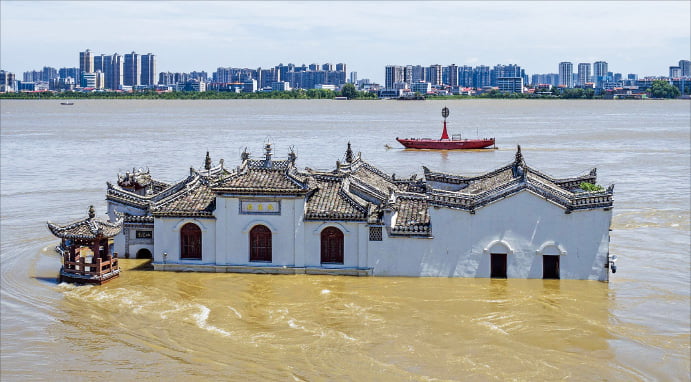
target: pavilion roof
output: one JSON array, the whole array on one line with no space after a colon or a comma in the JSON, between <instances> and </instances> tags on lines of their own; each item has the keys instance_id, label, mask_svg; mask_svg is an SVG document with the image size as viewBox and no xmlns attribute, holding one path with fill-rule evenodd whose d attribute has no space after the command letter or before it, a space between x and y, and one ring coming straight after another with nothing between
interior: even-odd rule
<instances>
[{"instance_id":1,"label":"pavilion roof","mask_svg":"<svg viewBox=\"0 0 691 382\"><path fill-rule=\"evenodd\" d=\"M92 240L98 238L109 238L118 234L122 228L123 220L119 219L115 222L106 221L96 218L93 206L90 206L89 217L63 225L47 222L48 229L57 237L64 239L77 239Z\"/></svg>"}]
</instances>

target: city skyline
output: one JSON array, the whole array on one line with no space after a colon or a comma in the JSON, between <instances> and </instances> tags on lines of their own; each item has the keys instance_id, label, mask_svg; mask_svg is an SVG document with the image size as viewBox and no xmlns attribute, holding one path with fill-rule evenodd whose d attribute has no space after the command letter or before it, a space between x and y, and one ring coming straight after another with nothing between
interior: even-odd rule
<instances>
[{"instance_id":1,"label":"city skyline","mask_svg":"<svg viewBox=\"0 0 691 382\"><path fill-rule=\"evenodd\" d=\"M135 2L124 8L120 2L29 2L1 1L2 21L0 69L17 73L50 65L57 68L78 66L77 53L88 49L100 53L152 52L157 56L158 72L214 71L218 67L267 67L291 62L297 64L345 62L359 77L383 83L385 65L418 64L425 66L518 64L531 73L556 73L559 62L568 61L573 63L607 61L611 71L649 76L665 75L669 66L690 55L690 2L635 2L635 7L619 2L425 2L334 2Z\"/></svg>"}]
</instances>

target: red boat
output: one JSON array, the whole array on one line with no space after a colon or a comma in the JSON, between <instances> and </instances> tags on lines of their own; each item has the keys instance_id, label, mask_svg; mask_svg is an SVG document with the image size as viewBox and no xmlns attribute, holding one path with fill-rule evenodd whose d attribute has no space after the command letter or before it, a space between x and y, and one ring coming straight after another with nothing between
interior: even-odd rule
<instances>
[{"instance_id":1,"label":"red boat","mask_svg":"<svg viewBox=\"0 0 691 382\"><path fill-rule=\"evenodd\" d=\"M495 138L471 139L462 139L454 137L450 139L447 132L446 119L449 115L449 111L447 107L442 108L442 115L444 119L443 131L440 139L422 138L396 138L397 141L407 148L416 149L438 149L442 150L465 149L480 149L495 145Z\"/></svg>"}]
</instances>

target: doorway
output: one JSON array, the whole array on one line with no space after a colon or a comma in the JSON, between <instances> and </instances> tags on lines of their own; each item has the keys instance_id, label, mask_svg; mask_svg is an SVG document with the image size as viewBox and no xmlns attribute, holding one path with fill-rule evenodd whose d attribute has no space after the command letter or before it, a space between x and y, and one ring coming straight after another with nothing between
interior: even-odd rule
<instances>
[{"instance_id":1,"label":"doorway","mask_svg":"<svg viewBox=\"0 0 691 382\"><path fill-rule=\"evenodd\" d=\"M556 255L543 255L543 279L560 279L560 256Z\"/></svg>"},{"instance_id":2,"label":"doorway","mask_svg":"<svg viewBox=\"0 0 691 382\"><path fill-rule=\"evenodd\" d=\"M491 267L490 278L507 278L507 254L503 253L491 253Z\"/></svg>"},{"instance_id":3,"label":"doorway","mask_svg":"<svg viewBox=\"0 0 691 382\"><path fill-rule=\"evenodd\" d=\"M150 259L152 258L152 254L148 249L144 248L141 249L136 252L136 259Z\"/></svg>"}]
</instances>

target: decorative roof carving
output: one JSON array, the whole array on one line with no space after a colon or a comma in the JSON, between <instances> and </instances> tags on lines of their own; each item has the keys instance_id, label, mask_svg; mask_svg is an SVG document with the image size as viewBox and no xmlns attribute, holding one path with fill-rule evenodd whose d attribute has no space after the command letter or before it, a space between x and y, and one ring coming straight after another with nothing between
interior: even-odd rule
<instances>
[{"instance_id":1,"label":"decorative roof carving","mask_svg":"<svg viewBox=\"0 0 691 382\"><path fill-rule=\"evenodd\" d=\"M63 225L47 222L47 225L52 234L62 239L70 239L93 240L101 238L109 238L115 236L121 231L123 223L122 217L115 222L106 221L96 218L94 209L92 204L89 209L87 218Z\"/></svg>"},{"instance_id":2,"label":"decorative roof carving","mask_svg":"<svg viewBox=\"0 0 691 382\"><path fill-rule=\"evenodd\" d=\"M210 155L208 150L207 150L204 164L204 168L207 170L210 170L211 168L211 160Z\"/></svg>"},{"instance_id":3,"label":"decorative roof carving","mask_svg":"<svg viewBox=\"0 0 691 382\"><path fill-rule=\"evenodd\" d=\"M581 182L596 183L596 169L584 175L567 178L554 178L528 166L518 145L514 161L490 172L473 176L464 176L433 171L423 166L424 178L397 179L394 174L390 176L363 160L360 153L353 157L352 147L348 144L344 163L339 162L333 171L321 172L308 169L301 173L295 166L296 156L292 148L287 160L272 159L271 146L266 144L264 158L251 159L247 150L243 150L241 166L232 171L224 170L222 161L218 167L205 166L205 170L192 171L190 176L154 194L142 195L108 183L107 199L141 209L143 218L127 217L132 221L147 222L155 216L188 216L213 217L216 194L302 196L306 197L304 219L309 220L343 220L382 224L383 211L394 212L390 235L431 236L430 206L460 209L474 213L477 209L522 191L526 191L562 207L568 212L581 209L608 208L613 205L613 186L601 191L585 192L579 186Z\"/></svg>"},{"instance_id":4,"label":"decorative roof carving","mask_svg":"<svg viewBox=\"0 0 691 382\"><path fill-rule=\"evenodd\" d=\"M235 172L212 183L212 188L215 192L219 192L241 194L305 194L309 191L309 187L305 179L299 175L294 166L294 161L290 160L271 160L271 148L268 143L265 147L265 159L257 160L246 158L243 162L240 168Z\"/></svg>"},{"instance_id":5,"label":"decorative roof carving","mask_svg":"<svg viewBox=\"0 0 691 382\"><path fill-rule=\"evenodd\" d=\"M474 211L478 208L521 191L527 190L568 210L600 208L608 208L613 205L612 192L603 191L583 193L577 186L584 181L595 183L596 170L592 170L588 175L570 178L556 179L542 173L526 165L519 147L516 154L516 159L513 163L488 173L472 178L448 175L441 173L434 173L425 168L425 176L441 183L445 182L465 185L465 187L457 191L434 189L428 190L431 205L444 206Z\"/></svg>"}]
</instances>

